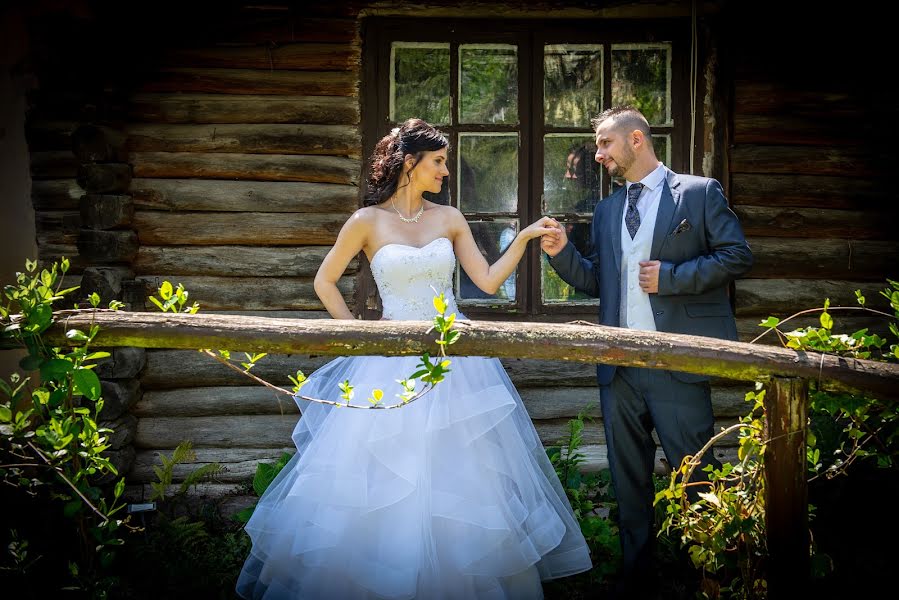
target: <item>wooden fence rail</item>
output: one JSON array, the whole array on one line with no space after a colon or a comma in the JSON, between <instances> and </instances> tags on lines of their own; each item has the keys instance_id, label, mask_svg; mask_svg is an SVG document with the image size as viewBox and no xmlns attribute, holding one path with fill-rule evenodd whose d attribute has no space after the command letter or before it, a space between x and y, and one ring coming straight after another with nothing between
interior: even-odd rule
<instances>
[{"instance_id":1,"label":"wooden fence rail","mask_svg":"<svg viewBox=\"0 0 899 600\"><path fill-rule=\"evenodd\" d=\"M450 350L452 355L559 360L674 370L738 380L766 382L767 444L765 453L766 503L769 561L769 596L776 599L801 592L809 566L806 467L806 438L809 380L831 390L855 392L890 401L899 399L899 365L831 356L694 336L613 328L583 323L558 324L461 321L454 326L463 334ZM65 332L71 329L87 330L93 323L100 326L96 347L138 346L148 348L215 349L292 354L340 355L413 355L437 351L429 321L367 321L299 320L231 315L199 315L97 311L62 311L45 336L50 344L67 345Z\"/></svg>"}]
</instances>

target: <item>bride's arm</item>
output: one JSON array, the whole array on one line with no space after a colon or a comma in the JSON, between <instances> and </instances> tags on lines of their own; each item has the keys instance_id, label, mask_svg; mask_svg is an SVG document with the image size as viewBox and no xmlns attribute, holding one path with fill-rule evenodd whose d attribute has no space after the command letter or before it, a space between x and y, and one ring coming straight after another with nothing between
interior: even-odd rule
<instances>
[{"instance_id":1,"label":"bride's arm","mask_svg":"<svg viewBox=\"0 0 899 600\"><path fill-rule=\"evenodd\" d=\"M333 319L355 319L336 284L349 264L363 248L370 228L367 217L367 210L363 208L355 212L346 222L343 226L334 245L323 260L316 274L314 281L314 289L317 295Z\"/></svg>"},{"instance_id":2,"label":"bride's arm","mask_svg":"<svg viewBox=\"0 0 899 600\"><path fill-rule=\"evenodd\" d=\"M454 250L461 266L475 285L486 293L495 294L504 281L509 277L519 263L530 240L543 235L558 235L557 222L545 216L519 232L500 258L492 265L488 264L474 240L470 227L462 214L453 208L453 214Z\"/></svg>"}]
</instances>

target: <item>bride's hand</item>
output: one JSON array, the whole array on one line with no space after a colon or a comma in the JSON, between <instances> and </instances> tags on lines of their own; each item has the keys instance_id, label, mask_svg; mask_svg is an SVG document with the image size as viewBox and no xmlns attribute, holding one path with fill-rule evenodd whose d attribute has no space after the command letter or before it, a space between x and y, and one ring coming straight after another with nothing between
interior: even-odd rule
<instances>
[{"instance_id":1,"label":"bride's hand","mask_svg":"<svg viewBox=\"0 0 899 600\"><path fill-rule=\"evenodd\" d=\"M556 220L549 217L542 217L521 231L521 234L525 240L529 240L543 236L558 237L561 233L561 226Z\"/></svg>"}]
</instances>

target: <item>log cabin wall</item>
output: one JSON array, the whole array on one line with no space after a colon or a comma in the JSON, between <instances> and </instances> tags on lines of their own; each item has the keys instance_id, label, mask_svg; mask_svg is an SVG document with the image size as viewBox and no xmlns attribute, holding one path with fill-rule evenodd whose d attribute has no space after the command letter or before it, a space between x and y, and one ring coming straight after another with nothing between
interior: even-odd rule
<instances>
[{"instance_id":1,"label":"log cabin wall","mask_svg":"<svg viewBox=\"0 0 899 600\"><path fill-rule=\"evenodd\" d=\"M37 61L41 84L28 117L39 250L44 260L64 254L74 258L75 276L92 273L89 287L123 299L135 310L152 309L145 296L164 280L183 283L204 310L301 318L325 317L310 282L345 218L359 205L362 173L360 23L367 16L458 16L493 13L495 6L467 3L435 3L412 10L401 3L335 3L327 7L233 7L215 14L184 15L158 29L166 34L89 46L62 67ZM840 161L862 164L857 146L834 150L826 124L859 110L858 98L827 91L833 80L819 81L820 89L771 81L764 61L742 51L729 33L742 16L716 12L700 19L703 43L704 132L698 170L723 180L758 257L752 273L735 286L738 323L743 340L754 338L760 317L817 305L827 295L836 302L855 285L872 292L895 267L897 235L875 209L883 195L875 183L863 184L846 196ZM154 477L152 466L184 439L193 442L199 463L218 461L226 470L199 490L239 508L249 500L237 494L258 464L292 449L289 437L299 414L289 397L279 397L196 352L154 350L115 357L120 370L105 372L105 388L119 391L128 421L118 447L134 449L129 475L138 495ZM568 419L586 409L600 418L593 366L514 360L503 361L546 445L563 441ZM78 45L87 32L97 37L129 20L106 6L102 15L39 19L34 23L50 53ZM689 16L690 3L644 3L601 9L572 2L565 12L557 2L542 11L505 8L513 18ZM328 357L268 356L253 373L288 388L287 375L301 369L307 374L328 361ZM712 393L718 425L734 423L745 411L745 386L717 382ZM607 465L600 419L583 434L589 469ZM357 264L341 283L349 301L353 299ZM79 138L104 151L72 153ZM176 482L198 465L177 467ZM734 439L725 444L720 455L732 452Z\"/></svg>"}]
</instances>

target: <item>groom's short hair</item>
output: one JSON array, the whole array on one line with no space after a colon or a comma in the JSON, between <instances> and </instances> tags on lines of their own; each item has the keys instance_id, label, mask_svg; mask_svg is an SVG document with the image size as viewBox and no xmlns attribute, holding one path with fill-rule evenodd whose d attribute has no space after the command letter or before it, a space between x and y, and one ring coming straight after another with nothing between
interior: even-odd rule
<instances>
[{"instance_id":1,"label":"groom's short hair","mask_svg":"<svg viewBox=\"0 0 899 600\"><path fill-rule=\"evenodd\" d=\"M638 109L628 105L623 105L610 108L603 111L590 121L594 131L598 130L599 126L606 121L612 119L615 130L629 132L636 130L640 130L647 138L651 136L651 130L648 121Z\"/></svg>"}]
</instances>

